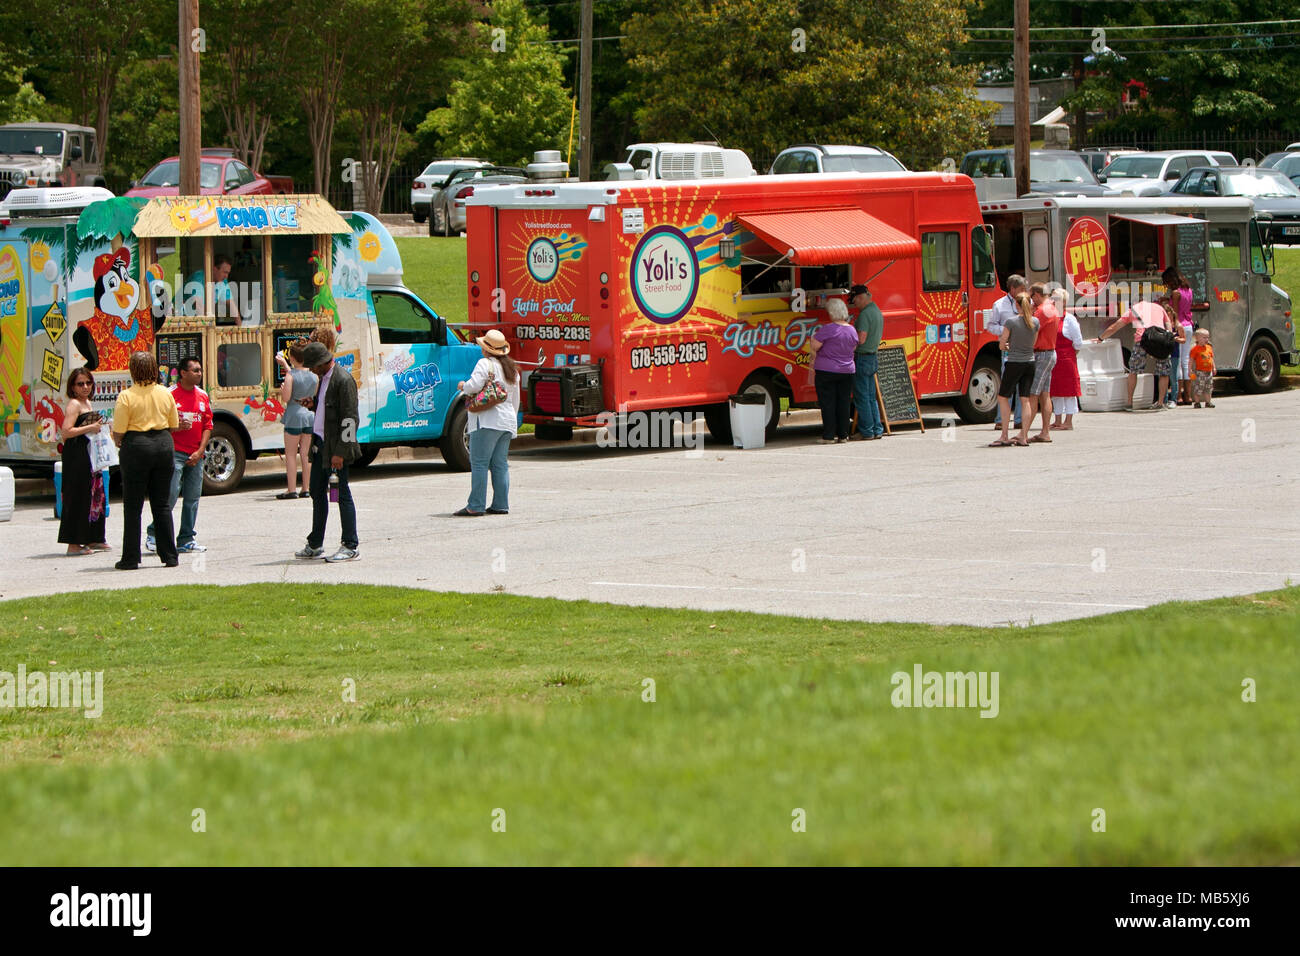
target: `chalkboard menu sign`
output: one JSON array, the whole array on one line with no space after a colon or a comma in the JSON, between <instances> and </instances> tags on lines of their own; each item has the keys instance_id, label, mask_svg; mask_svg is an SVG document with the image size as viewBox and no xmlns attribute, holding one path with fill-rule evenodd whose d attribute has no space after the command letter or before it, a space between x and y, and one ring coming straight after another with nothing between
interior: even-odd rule
<instances>
[{"instance_id":1,"label":"chalkboard menu sign","mask_svg":"<svg viewBox=\"0 0 1300 956\"><path fill-rule=\"evenodd\" d=\"M308 327L299 329L276 329L274 337L274 356L283 353L288 346L298 339L308 337L315 327ZM277 386L283 383L284 375L282 368L273 358L273 382Z\"/></svg>"},{"instance_id":2,"label":"chalkboard menu sign","mask_svg":"<svg viewBox=\"0 0 1300 956\"><path fill-rule=\"evenodd\" d=\"M1177 267L1187 279L1194 293L1194 302L1199 303L1208 302L1206 225L1202 223L1181 224L1176 227L1176 261Z\"/></svg>"},{"instance_id":3,"label":"chalkboard menu sign","mask_svg":"<svg viewBox=\"0 0 1300 956\"><path fill-rule=\"evenodd\" d=\"M202 333L190 334L159 334L156 338L156 354L160 377L163 384L175 384L179 379L178 368L180 363L189 358L196 358L202 363Z\"/></svg>"},{"instance_id":4,"label":"chalkboard menu sign","mask_svg":"<svg viewBox=\"0 0 1300 956\"><path fill-rule=\"evenodd\" d=\"M876 379L877 393L882 422L888 432L892 432L892 424L916 422L920 424L923 432L924 426L908 365L905 349L901 346L892 346L879 349L877 353L878 366Z\"/></svg>"}]
</instances>

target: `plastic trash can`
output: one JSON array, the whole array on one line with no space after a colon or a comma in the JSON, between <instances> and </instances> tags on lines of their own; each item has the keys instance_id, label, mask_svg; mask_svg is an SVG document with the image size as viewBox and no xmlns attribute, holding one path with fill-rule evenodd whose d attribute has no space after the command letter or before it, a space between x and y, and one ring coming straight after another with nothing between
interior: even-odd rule
<instances>
[{"instance_id":1,"label":"plastic trash can","mask_svg":"<svg viewBox=\"0 0 1300 956\"><path fill-rule=\"evenodd\" d=\"M742 449L761 448L765 446L766 404L763 393L743 393L729 396L730 420L733 437L733 445Z\"/></svg>"}]
</instances>

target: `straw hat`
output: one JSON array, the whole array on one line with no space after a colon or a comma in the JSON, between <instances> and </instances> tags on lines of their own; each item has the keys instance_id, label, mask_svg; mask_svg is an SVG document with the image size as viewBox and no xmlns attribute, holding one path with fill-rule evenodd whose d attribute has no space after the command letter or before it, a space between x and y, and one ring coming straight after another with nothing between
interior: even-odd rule
<instances>
[{"instance_id":1,"label":"straw hat","mask_svg":"<svg viewBox=\"0 0 1300 956\"><path fill-rule=\"evenodd\" d=\"M493 355L507 355L510 350L510 346L502 332L494 329L489 331L483 336L476 339L477 344L486 352Z\"/></svg>"}]
</instances>

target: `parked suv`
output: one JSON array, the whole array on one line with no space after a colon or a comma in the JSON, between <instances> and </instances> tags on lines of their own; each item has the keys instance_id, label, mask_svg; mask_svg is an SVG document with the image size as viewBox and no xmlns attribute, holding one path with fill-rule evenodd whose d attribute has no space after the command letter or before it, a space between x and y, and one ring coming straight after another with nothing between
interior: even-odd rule
<instances>
[{"instance_id":1,"label":"parked suv","mask_svg":"<svg viewBox=\"0 0 1300 956\"><path fill-rule=\"evenodd\" d=\"M769 170L769 174L810 174L852 172L889 172L906 171L906 167L889 152L874 146L859 146L801 144L787 148L779 153Z\"/></svg>"},{"instance_id":2,"label":"parked suv","mask_svg":"<svg viewBox=\"0 0 1300 956\"><path fill-rule=\"evenodd\" d=\"M95 162L95 130L88 127L57 123L34 122L0 125L0 199L14 188L34 188L58 186L105 186L102 165Z\"/></svg>"},{"instance_id":3,"label":"parked suv","mask_svg":"<svg viewBox=\"0 0 1300 956\"><path fill-rule=\"evenodd\" d=\"M1151 196L1163 194L1189 170L1194 167L1225 165L1236 165L1236 160L1230 153L1205 151L1170 151L1131 152L1117 157L1103 170L1102 176L1108 188L1120 191L1130 191L1139 196Z\"/></svg>"},{"instance_id":4,"label":"parked suv","mask_svg":"<svg viewBox=\"0 0 1300 956\"><path fill-rule=\"evenodd\" d=\"M1095 197L1105 195L1107 191L1103 188L1087 163L1079 153L1063 150L1032 150L1030 154L1030 193L1042 194ZM1001 180L1002 184L1010 183L1009 195L995 198L1014 198L1014 150L1005 148L972 151L964 154L959 171L976 180L977 194L981 200L996 197L982 189L982 180Z\"/></svg>"},{"instance_id":5,"label":"parked suv","mask_svg":"<svg viewBox=\"0 0 1300 956\"><path fill-rule=\"evenodd\" d=\"M454 157L437 159L431 162L412 183L410 199L413 218L415 223L423 223L429 217L431 210L435 208L442 186L449 177L460 169L469 168L480 168L490 166L489 162L477 158Z\"/></svg>"}]
</instances>

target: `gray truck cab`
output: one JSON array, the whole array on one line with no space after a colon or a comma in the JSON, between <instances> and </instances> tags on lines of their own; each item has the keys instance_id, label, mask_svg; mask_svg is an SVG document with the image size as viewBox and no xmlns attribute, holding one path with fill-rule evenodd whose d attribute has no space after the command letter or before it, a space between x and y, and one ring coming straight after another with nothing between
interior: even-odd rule
<instances>
[{"instance_id":1,"label":"gray truck cab","mask_svg":"<svg viewBox=\"0 0 1300 956\"><path fill-rule=\"evenodd\" d=\"M95 130L89 127L60 123L32 122L0 125L0 199L16 188L37 188L87 186L105 186L102 164L96 162Z\"/></svg>"},{"instance_id":2,"label":"gray truck cab","mask_svg":"<svg viewBox=\"0 0 1300 956\"><path fill-rule=\"evenodd\" d=\"M1065 288L1085 338L1095 336L1134 301L1152 300L1165 291L1160 272L1173 265L1185 275L1194 293L1193 319L1197 326L1209 328L1219 373L1236 373L1243 388L1261 392L1277 386L1281 365L1295 363L1297 355L1291 296L1273 283L1273 253L1264 239L1250 198L1184 197L1042 197L981 203L985 221L994 228L995 265L1002 285L1010 274L1022 274L1030 282L1056 283ZM1132 346L1131 327L1119 335L1126 349Z\"/></svg>"}]
</instances>

